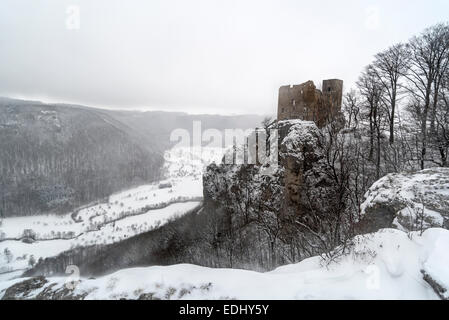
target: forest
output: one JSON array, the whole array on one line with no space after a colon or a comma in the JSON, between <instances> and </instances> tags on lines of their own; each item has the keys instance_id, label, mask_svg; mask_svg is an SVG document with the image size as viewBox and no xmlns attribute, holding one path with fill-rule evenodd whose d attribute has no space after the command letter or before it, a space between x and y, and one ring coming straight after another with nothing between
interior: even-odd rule
<instances>
[{"instance_id":1,"label":"forest","mask_svg":"<svg viewBox=\"0 0 449 320\"><path fill-rule=\"evenodd\" d=\"M250 128L258 124L263 117L254 115L225 116L213 115L189 115L185 113L152 111L146 112L120 111L91 108L76 105L48 104L35 101L26 101L4 98L0 100L0 150L0 219L15 216L38 215L44 213L66 214L75 208L99 201L113 193L135 186L160 180L164 152L177 142L170 140L170 134L174 129L181 128L192 132L192 120L201 121L204 128L216 128L220 130L230 127Z\"/></svg>"}]
</instances>

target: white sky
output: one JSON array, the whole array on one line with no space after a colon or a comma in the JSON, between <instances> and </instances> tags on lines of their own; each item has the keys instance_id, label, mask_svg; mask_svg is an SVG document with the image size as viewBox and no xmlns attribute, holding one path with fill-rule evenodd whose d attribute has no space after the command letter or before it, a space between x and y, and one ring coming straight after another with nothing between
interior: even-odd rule
<instances>
[{"instance_id":1,"label":"white sky","mask_svg":"<svg viewBox=\"0 0 449 320\"><path fill-rule=\"evenodd\" d=\"M354 83L363 67L370 62L374 54L396 42L404 41L432 24L449 20L449 0L334 1L266 0L77 0L0 0L0 95L54 102L80 103L99 107L140 109L144 108L195 113L275 113L278 87L284 84L300 83L310 79L318 82L326 78L339 78L344 80L346 89ZM79 29L76 29L76 9L73 4L79 8Z\"/></svg>"}]
</instances>

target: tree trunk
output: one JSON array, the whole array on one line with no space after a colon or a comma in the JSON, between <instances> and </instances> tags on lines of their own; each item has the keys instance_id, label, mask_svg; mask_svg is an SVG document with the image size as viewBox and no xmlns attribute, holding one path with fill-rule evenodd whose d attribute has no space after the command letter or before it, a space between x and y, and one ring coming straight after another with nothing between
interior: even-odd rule
<instances>
[{"instance_id":1,"label":"tree trunk","mask_svg":"<svg viewBox=\"0 0 449 320\"><path fill-rule=\"evenodd\" d=\"M432 82L429 80L426 90L425 103L421 121L422 121L421 125L422 137L421 159L421 169L422 171L425 167L425 159L427 144L427 124L428 114L430 103L431 86Z\"/></svg>"},{"instance_id":2,"label":"tree trunk","mask_svg":"<svg viewBox=\"0 0 449 320\"><path fill-rule=\"evenodd\" d=\"M370 145L369 156L369 160L371 161L373 160L374 138L373 118L372 113L372 109L369 116L370 126Z\"/></svg>"},{"instance_id":3,"label":"tree trunk","mask_svg":"<svg viewBox=\"0 0 449 320\"><path fill-rule=\"evenodd\" d=\"M391 103L391 107L390 126L390 137L389 141L390 145L393 145L394 143L394 124L395 112L396 96L395 98L396 93L394 91L393 96Z\"/></svg>"}]
</instances>

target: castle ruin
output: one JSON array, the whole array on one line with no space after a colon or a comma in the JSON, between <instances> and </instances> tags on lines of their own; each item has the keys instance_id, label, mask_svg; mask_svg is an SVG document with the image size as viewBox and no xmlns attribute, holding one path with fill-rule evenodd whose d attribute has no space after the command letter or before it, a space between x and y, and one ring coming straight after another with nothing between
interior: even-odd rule
<instances>
[{"instance_id":1,"label":"castle ruin","mask_svg":"<svg viewBox=\"0 0 449 320\"><path fill-rule=\"evenodd\" d=\"M282 86L279 90L278 111L278 120L298 119L315 122L319 128L324 127L333 116L340 112L342 101L343 81L336 79L330 79L328 80L323 80L322 87L322 91L318 90L312 81L308 81L299 85Z\"/></svg>"}]
</instances>

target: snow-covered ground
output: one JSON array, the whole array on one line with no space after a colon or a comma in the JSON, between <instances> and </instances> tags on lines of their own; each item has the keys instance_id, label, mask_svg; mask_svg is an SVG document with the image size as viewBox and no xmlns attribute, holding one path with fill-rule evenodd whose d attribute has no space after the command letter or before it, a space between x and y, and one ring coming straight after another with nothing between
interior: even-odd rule
<instances>
[{"instance_id":1,"label":"snow-covered ground","mask_svg":"<svg viewBox=\"0 0 449 320\"><path fill-rule=\"evenodd\" d=\"M203 194L202 189L202 173L204 166L213 161L221 161L222 149L212 148L176 148L166 152L164 168L165 181L137 187L111 195L106 202L92 205L64 215L42 215L23 217L4 218L0 227L0 275L5 272L27 268L31 256L36 260L56 255L71 248L90 245L114 243L153 229L200 206ZM37 240L30 243L21 242L25 238Z\"/></svg>"},{"instance_id":2,"label":"snow-covered ground","mask_svg":"<svg viewBox=\"0 0 449 320\"><path fill-rule=\"evenodd\" d=\"M95 279L82 278L73 291L69 290L67 294L81 295L88 299L152 298L167 299L428 299L449 298L449 231L444 229L429 229L423 232L409 232L405 229L384 229L372 234L356 237L350 253L330 263L324 263L322 257L313 257L296 264L287 265L266 273L234 269L214 269L185 264L126 269ZM222 149L191 150L185 148L170 150L166 155L165 180L154 184L141 186L112 195L103 203L96 204L62 216L47 215L4 219L0 228L0 291L0 299L7 288L27 278L18 278L28 266L30 255L36 260L58 254L73 247L116 242L155 228L200 206L202 194L202 174L204 166L213 161L219 162L224 154ZM383 203L398 204L398 211L407 208L420 208L423 202L426 215L434 218L425 220L439 225L445 222L448 190L447 172L438 169L424 171L414 174L402 174L390 175L376 182L367 193L362 212ZM47 283L31 292L26 298L32 298L50 286L49 292L67 287L68 276L47 278ZM38 240L32 243L26 243L16 239L31 235ZM4 254L7 247L10 255Z\"/></svg>"},{"instance_id":3,"label":"snow-covered ground","mask_svg":"<svg viewBox=\"0 0 449 320\"><path fill-rule=\"evenodd\" d=\"M72 294L87 294L86 299L118 299L123 298L136 299L142 296L164 299L352 299L439 299L438 295L423 277L423 272L429 275L442 287L449 288L449 231L442 229L428 229L422 235L415 233L408 234L402 231L393 229L383 229L373 234L355 237L355 245L349 254L330 264L324 264L320 257L309 258L299 263L281 267L271 272L265 273L233 269L214 269L185 264L162 267L158 266L142 268L125 269L97 279L81 279ZM31 299L45 288L54 284L53 291L66 285L67 278L48 278L49 282L26 297ZM16 279L0 283L0 297L4 294L2 290L20 281Z\"/></svg>"},{"instance_id":4,"label":"snow-covered ground","mask_svg":"<svg viewBox=\"0 0 449 320\"><path fill-rule=\"evenodd\" d=\"M76 237L71 239L38 240L32 243L26 243L19 240L8 240L0 242L0 251L2 254L0 265L0 273L20 269L27 269L30 257L33 256L36 261L40 258L50 257L72 248L98 244L108 244L120 241L138 234L152 230L200 206L201 202L197 201L190 201L183 203L175 203L164 208L151 210L141 214L133 216L129 216L119 220L99 225L97 229L83 232ZM12 256L9 260L5 253L5 249L9 250Z\"/></svg>"}]
</instances>

